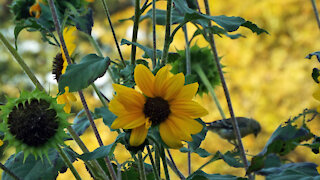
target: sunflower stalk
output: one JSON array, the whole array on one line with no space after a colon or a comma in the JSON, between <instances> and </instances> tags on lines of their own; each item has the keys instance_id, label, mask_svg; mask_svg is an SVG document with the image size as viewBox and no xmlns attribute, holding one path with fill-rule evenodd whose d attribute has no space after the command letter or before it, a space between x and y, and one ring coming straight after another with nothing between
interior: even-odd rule
<instances>
[{"instance_id":1,"label":"sunflower stalk","mask_svg":"<svg viewBox=\"0 0 320 180\"><path fill-rule=\"evenodd\" d=\"M135 0L135 9L134 22L132 36L132 42L135 43L137 42L138 31L139 25L139 21L141 13L140 12L140 0ZM136 55L136 46L132 44L131 49L131 64L135 65Z\"/></svg>"},{"instance_id":2,"label":"sunflower stalk","mask_svg":"<svg viewBox=\"0 0 320 180\"><path fill-rule=\"evenodd\" d=\"M230 96L226 82L223 74L216 47L213 34L211 33L209 33L209 43L213 52L214 55L214 59L217 66L221 82L223 87L229 110L232 122L233 129L236 137L238 146L241 156L242 161L244 165L245 170L247 170L249 165L248 164L248 163L243 145L241 138L241 136L237 120L235 119L235 115L233 109ZM211 14L210 11L208 0L204 0L205 7L206 11L206 14L209 15ZM211 27L211 21L209 21L208 26ZM251 179L251 177L253 176L249 175L249 179Z\"/></svg>"},{"instance_id":3,"label":"sunflower stalk","mask_svg":"<svg viewBox=\"0 0 320 180\"><path fill-rule=\"evenodd\" d=\"M168 153L170 159L171 160L167 159L168 164L173 171L178 175L181 180L185 180L186 178L184 176L177 167L174 161L170 151L171 150L167 149L167 155Z\"/></svg>"},{"instance_id":4,"label":"sunflower stalk","mask_svg":"<svg viewBox=\"0 0 320 180\"><path fill-rule=\"evenodd\" d=\"M81 177L80 176L73 165L72 164L68 157L62 148L57 144L58 145L56 145L58 152L63 160L69 168L73 174L74 176L77 180L81 180Z\"/></svg>"},{"instance_id":5,"label":"sunflower stalk","mask_svg":"<svg viewBox=\"0 0 320 180\"><path fill-rule=\"evenodd\" d=\"M118 41L114 30L112 22L110 16L109 10L107 5L106 0L101 0L102 3L107 17L109 23L113 36L118 52L122 63L125 68L126 65L124 59L122 55Z\"/></svg>"},{"instance_id":6,"label":"sunflower stalk","mask_svg":"<svg viewBox=\"0 0 320 180\"><path fill-rule=\"evenodd\" d=\"M146 174L143 160L142 153L140 150L138 153L138 163L140 178L140 180L146 180L147 178L146 179Z\"/></svg>"},{"instance_id":7,"label":"sunflower stalk","mask_svg":"<svg viewBox=\"0 0 320 180\"><path fill-rule=\"evenodd\" d=\"M19 180L21 179L17 176L10 170L6 167L0 162L0 167L4 172L5 173L6 173L15 180Z\"/></svg>"},{"instance_id":8,"label":"sunflower stalk","mask_svg":"<svg viewBox=\"0 0 320 180\"><path fill-rule=\"evenodd\" d=\"M18 53L16 49L11 45L1 32L0 33L0 39L5 47L6 47L11 54L16 60L21 67L28 76L33 83L39 90L44 91L45 91L44 87L42 86L36 77L31 70L27 65L22 58Z\"/></svg>"},{"instance_id":9,"label":"sunflower stalk","mask_svg":"<svg viewBox=\"0 0 320 180\"><path fill-rule=\"evenodd\" d=\"M63 35L61 31L61 27L58 19L56 9L53 0L49 0L49 5L54 23L56 31L57 31L60 41L63 51L67 60L68 64L72 64L71 59L68 52L65 41L64 40ZM101 139L100 135L94 122L91 114L89 110L84 96L82 92L83 91L78 91L81 101L85 110L87 116L90 122L92 128L100 146L103 146L103 143ZM110 160L108 156L106 156L105 159L107 167L111 175L112 180L116 180L116 175L114 170L111 164Z\"/></svg>"},{"instance_id":10,"label":"sunflower stalk","mask_svg":"<svg viewBox=\"0 0 320 180\"><path fill-rule=\"evenodd\" d=\"M148 144L147 147L146 145L147 150L150 160L153 170L155 179L158 180L160 180L160 176L159 176L157 168L152 155L151 149L150 148Z\"/></svg>"},{"instance_id":11,"label":"sunflower stalk","mask_svg":"<svg viewBox=\"0 0 320 180\"><path fill-rule=\"evenodd\" d=\"M166 18L166 22L165 39L164 46L162 56L162 65L165 65L167 62L168 55L169 51L169 47L171 43L171 35L170 37L171 32L172 10L172 0L167 0L167 5Z\"/></svg>"},{"instance_id":12,"label":"sunflower stalk","mask_svg":"<svg viewBox=\"0 0 320 180\"><path fill-rule=\"evenodd\" d=\"M195 68L197 73L201 79L203 83L206 87L207 89L210 93L212 97L212 98L216 105L222 118L222 119L226 119L225 113L224 112L217 97L213 87L212 86L204 72L200 65L195 65Z\"/></svg>"},{"instance_id":13,"label":"sunflower stalk","mask_svg":"<svg viewBox=\"0 0 320 180\"><path fill-rule=\"evenodd\" d=\"M153 68L155 68L157 62L156 49L157 48L156 41L156 0L152 0L152 25L153 41L153 56L152 60Z\"/></svg>"},{"instance_id":14,"label":"sunflower stalk","mask_svg":"<svg viewBox=\"0 0 320 180\"><path fill-rule=\"evenodd\" d=\"M161 144L160 150L160 154L162 161L165 174L165 176L166 180L170 180L169 172L168 170L167 161L164 149L164 148Z\"/></svg>"},{"instance_id":15,"label":"sunflower stalk","mask_svg":"<svg viewBox=\"0 0 320 180\"><path fill-rule=\"evenodd\" d=\"M320 20L318 11L315 0L311 0L312 5L313 9L317 22L318 27L320 30Z\"/></svg>"}]
</instances>

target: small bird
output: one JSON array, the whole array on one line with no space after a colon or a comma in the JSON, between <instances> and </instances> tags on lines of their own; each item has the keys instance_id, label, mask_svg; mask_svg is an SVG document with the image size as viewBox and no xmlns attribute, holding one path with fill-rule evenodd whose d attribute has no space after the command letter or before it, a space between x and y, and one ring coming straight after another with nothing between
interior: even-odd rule
<instances>
[{"instance_id":1,"label":"small bird","mask_svg":"<svg viewBox=\"0 0 320 180\"><path fill-rule=\"evenodd\" d=\"M235 140L236 138L233 131L233 127L232 125L231 118L227 118L229 119L218 120L210 123L206 123L207 125L207 129L218 134L221 138L226 139L230 142ZM250 118L240 117L236 117L238 124L240 132L242 138L250 134L254 134L255 136L256 137L261 130L261 127L259 123L255 120Z\"/></svg>"}]
</instances>

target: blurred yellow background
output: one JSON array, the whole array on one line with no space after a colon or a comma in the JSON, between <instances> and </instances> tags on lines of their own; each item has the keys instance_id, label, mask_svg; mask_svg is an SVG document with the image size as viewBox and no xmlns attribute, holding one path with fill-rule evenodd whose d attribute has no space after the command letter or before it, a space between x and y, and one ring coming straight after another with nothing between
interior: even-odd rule
<instances>
[{"instance_id":1,"label":"blurred yellow background","mask_svg":"<svg viewBox=\"0 0 320 180\"><path fill-rule=\"evenodd\" d=\"M232 102L236 116L244 116L254 118L259 121L262 127L262 131L256 139L252 136L244 137L243 142L248 155L255 155L261 151L274 130L284 121L300 113L306 108L315 108L320 104L311 96L316 86L311 77L312 67L320 67L316 59L308 60L304 58L307 54L319 50L320 44L320 34L310 1L292 0L248 0L244 1L232 0L226 1L220 0L210 1L212 15L240 16L267 30L270 34L257 35L244 28L240 28L239 32L247 37L234 40L225 37L215 37L219 55L223 57L221 62L225 65L225 76L231 96ZM37 44L38 50L34 51L19 49L23 56L34 71L39 72L39 76L54 95L56 86L46 80L46 75L51 69L51 60L59 50L41 42L39 34L23 31L19 39L19 48L27 41ZM100 1L96 1L93 5L98 11L94 12L95 19L103 21L96 21L93 30L94 37L98 39L105 55L113 59L119 59L109 26L102 10ZM134 7L130 6L123 9L116 9L112 14L112 21L114 22L117 35L119 41L124 38L129 40L133 22L129 21L120 24L118 20L131 17L134 12ZM25 87L32 89L32 85L21 84L21 80L14 74L5 74L2 70L0 78L7 79L7 83L1 84L0 93L10 96L16 96ZM209 132L201 147L212 153L230 151L234 147L214 133ZM308 161L320 164L320 159L307 148L300 147L285 157L290 160L296 162ZM207 166L204 171L208 173L232 174L239 176L244 176L244 170L230 167L220 160ZM202 103L209 110L210 114L202 119L207 122L222 119L209 94L202 97L196 97L197 101ZM151 27L147 21L143 21L140 26L138 42L142 44L150 44L152 40ZM0 66L11 66L21 77L26 78L3 46L0 46L1 57ZM102 120L97 121L99 131L106 145L113 142L117 134L104 126ZM173 157L179 168L186 176L187 173L187 155L176 150L172 150ZM82 139L91 151L99 146L93 133L89 127ZM86 41L82 36L79 41L77 52L80 56L89 53L94 53L94 49ZM170 51L180 50L185 48L183 32L179 31L171 46ZM0 26L0 30L12 39L13 29L13 23L1 12L1 18L8 20ZM91 110L101 105L93 95L92 90L88 88L86 95ZM131 157L122 146L118 146L115 155L121 163ZM192 154L192 167L194 171L209 159ZM83 179L90 179L90 176L85 169L83 164L80 160L74 163ZM216 92L226 114L228 116L228 111L222 88L218 87ZM158 48L163 48L164 27L157 26ZM319 119L314 119L309 126L314 134L319 135ZM121 46L125 59L129 59L131 47L127 46ZM57 179L74 179L69 169L66 173L59 175ZM204 39L198 37L194 42L203 47L208 45ZM78 102L73 107L73 112L77 112L82 108L78 97ZM191 37L196 28L192 25L188 25L189 38ZM166 1L161 1L157 4L157 8L165 8ZM78 153L82 151L72 142L68 142ZM4 0L0 0L3 10L8 2ZM171 171L171 179L177 179L176 175ZM201 9L204 13L204 6L200 0ZM141 56L143 52L139 50L137 55ZM14 152L10 148L7 152ZM107 91L110 96L113 92ZM6 159L2 159L3 164Z\"/></svg>"}]
</instances>

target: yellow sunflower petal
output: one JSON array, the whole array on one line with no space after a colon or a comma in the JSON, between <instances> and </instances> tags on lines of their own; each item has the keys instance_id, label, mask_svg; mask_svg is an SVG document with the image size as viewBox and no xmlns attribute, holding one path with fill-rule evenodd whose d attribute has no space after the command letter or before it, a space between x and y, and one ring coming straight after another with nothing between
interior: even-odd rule
<instances>
[{"instance_id":1,"label":"yellow sunflower petal","mask_svg":"<svg viewBox=\"0 0 320 180\"><path fill-rule=\"evenodd\" d=\"M76 27L72 26L73 27L66 27L63 32L63 36L65 41L69 56L70 54L70 57L73 53L76 47L75 41L76 37L74 34L76 30ZM60 46L61 51L64 62L63 67L65 68L62 70L62 74L64 73L67 65L68 65L67 62L64 51L63 50L62 46Z\"/></svg>"},{"instance_id":2,"label":"yellow sunflower petal","mask_svg":"<svg viewBox=\"0 0 320 180\"><path fill-rule=\"evenodd\" d=\"M140 113L130 113L119 116L115 119L111 126L112 129L117 129L121 128L126 129L131 129L136 128L140 126L145 124L147 120L146 119L143 113L142 112Z\"/></svg>"},{"instance_id":3,"label":"yellow sunflower petal","mask_svg":"<svg viewBox=\"0 0 320 180\"><path fill-rule=\"evenodd\" d=\"M148 129L144 126L146 125L142 125L136 128L132 129L130 137L129 142L131 146L138 146L142 144L145 140L148 132Z\"/></svg>"},{"instance_id":4,"label":"yellow sunflower petal","mask_svg":"<svg viewBox=\"0 0 320 180\"><path fill-rule=\"evenodd\" d=\"M200 132L203 128L203 125L201 124L197 121L193 119L180 116L176 116L175 114L171 114L170 117L170 118L176 125L177 126L183 130L184 130L190 134L196 134Z\"/></svg>"},{"instance_id":5,"label":"yellow sunflower petal","mask_svg":"<svg viewBox=\"0 0 320 180\"><path fill-rule=\"evenodd\" d=\"M183 129L171 115L166 121L167 124L168 122L168 127L169 125L172 131L175 135L175 137L176 137L181 140L192 141L192 139L191 134L186 130L188 129Z\"/></svg>"},{"instance_id":6,"label":"yellow sunflower petal","mask_svg":"<svg viewBox=\"0 0 320 180\"><path fill-rule=\"evenodd\" d=\"M144 96L133 89L122 85L117 84L113 84L113 87L117 94L117 100L122 104L123 104L127 111L134 111L141 110L142 112L145 102L146 98Z\"/></svg>"},{"instance_id":7,"label":"yellow sunflower petal","mask_svg":"<svg viewBox=\"0 0 320 180\"><path fill-rule=\"evenodd\" d=\"M200 105L197 102L188 100L178 100L170 103L170 109L173 114L182 115L187 116L191 118L198 118L204 116L208 114L208 111L205 109Z\"/></svg>"},{"instance_id":8,"label":"yellow sunflower petal","mask_svg":"<svg viewBox=\"0 0 320 180\"><path fill-rule=\"evenodd\" d=\"M69 88L67 85L65 88L65 95L67 96L68 100L75 102L77 100L73 93L71 93L69 92Z\"/></svg>"},{"instance_id":9,"label":"yellow sunflower petal","mask_svg":"<svg viewBox=\"0 0 320 180\"><path fill-rule=\"evenodd\" d=\"M136 66L134 72L134 79L136 83L140 89L146 96L150 97L154 97L154 84L155 78L151 71L145 66L141 64L140 64Z\"/></svg>"},{"instance_id":10,"label":"yellow sunflower petal","mask_svg":"<svg viewBox=\"0 0 320 180\"><path fill-rule=\"evenodd\" d=\"M67 102L66 100L65 104L64 108L63 108L66 113L70 113L71 111L71 106L68 100Z\"/></svg>"},{"instance_id":11,"label":"yellow sunflower petal","mask_svg":"<svg viewBox=\"0 0 320 180\"><path fill-rule=\"evenodd\" d=\"M171 125L167 123L167 121L163 122L159 125L159 127L160 135L165 144L169 146L170 148L174 148L177 149L182 147L183 146L180 139L177 138L179 137L175 137L175 135L172 130L170 126Z\"/></svg>"},{"instance_id":12,"label":"yellow sunflower petal","mask_svg":"<svg viewBox=\"0 0 320 180\"><path fill-rule=\"evenodd\" d=\"M169 74L170 74L169 70L169 66L167 64L166 66L162 67L157 73L155 77L155 81L154 86L155 95L159 97L163 97L166 92L166 87L163 86L166 84L167 79L169 79Z\"/></svg>"},{"instance_id":13,"label":"yellow sunflower petal","mask_svg":"<svg viewBox=\"0 0 320 180\"><path fill-rule=\"evenodd\" d=\"M113 113L118 116L122 115L122 114L127 112L123 105L118 101L116 97L110 101L109 106L109 110Z\"/></svg>"},{"instance_id":14,"label":"yellow sunflower petal","mask_svg":"<svg viewBox=\"0 0 320 180\"><path fill-rule=\"evenodd\" d=\"M1 147L4 143L0 138L0 145Z\"/></svg>"},{"instance_id":15,"label":"yellow sunflower petal","mask_svg":"<svg viewBox=\"0 0 320 180\"><path fill-rule=\"evenodd\" d=\"M179 93L176 97L175 99L182 99L189 100L189 99L191 100L195 95L198 89L199 85L198 83L191 83L193 84L189 84L184 86L183 87Z\"/></svg>"},{"instance_id":16,"label":"yellow sunflower petal","mask_svg":"<svg viewBox=\"0 0 320 180\"><path fill-rule=\"evenodd\" d=\"M183 73L179 73L172 77L167 81L166 86L167 88L166 93L163 98L169 101L170 101L176 97L182 89L184 86L185 81L185 77L184 77Z\"/></svg>"}]
</instances>

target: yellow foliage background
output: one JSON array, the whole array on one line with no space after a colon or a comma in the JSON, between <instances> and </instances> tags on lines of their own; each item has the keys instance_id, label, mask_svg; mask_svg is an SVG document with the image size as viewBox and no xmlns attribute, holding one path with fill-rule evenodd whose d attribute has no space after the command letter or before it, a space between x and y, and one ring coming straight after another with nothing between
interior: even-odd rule
<instances>
[{"instance_id":1,"label":"yellow foliage background","mask_svg":"<svg viewBox=\"0 0 320 180\"><path fill-rule=\"evenodd\" d=\"M317 85L313 81L310 75L313 67L319 67L318 62L314 59L310 60L304 59L307 54L319 50L320 44L320 35L310 1L292 0L248 0L244 1L232 0L227 1L218 0L210 2L212 15L239 16L255 23L260 27L266 29L270 34L257 35L244 28L240 28L239 32L247 37L234 40L226 38L215 37L219 55L223 56L222 62L226 67L224 68L226 81L231 95L232 102L236 116L243 116L255 118L262 126L262 131L256 139L251 135L243 139L245 149L249 155L255 155L261 151L274 130L284 121L300 113L306 108L315 108L320 104L311 97ZM102 21L95 22L93 33L99 40L107 55L112 59L119 59L106 18ZM127 21L119 24L118 20L130 17L134 14L134 8L130 7L113 14L112 19L115 25L116 32L119 40L123 38L130 39L126 34L132 26L132 21ZM212 153L219 151L224 152L232 150L233 146L215 134L209 132L201 147ZM285 158L295 162L309 161L320 164L320 159L307 148L299 147ZM208 173L232 174L239 176L244 176L244 170L230 167L221 161L217 161L203 169ZM203 118L207 123L221 118L209 94L202 97L196 97L197 101L202 103L209 110L210 114ZM142 44L150 44L152 39L150 22L144 21L140 26L138 42ZM97 121L99 131L106 145L112 143L117 134L104 126L102 120ZM175 150L171 150L178 167L183 173L187 175L187 155ZM98 147L98 143L89 127L82 139L91 151ZM171 46L171 51L180 50L184 48L183 32L179 31ZM120 163L131 157L124 147L119 145L115 154ZM8 85L1 87L1 91L12 96L17 95L20 89L16 86L8 83ZM209 159L192 154L192 167L194 171ZM81 55L94 52L93 48L87 43L80 43L77 52ZM83 179L91 179L81 161L76 161L75 165ZM37 56L35 60L50 67L50 60L49 65L42 61L53 58L58 49L45 53L45 58ZM227 115L228 111L222 88L218 86L216 93ZM93 111L95 107L100 107L99 101L91 96L91 90L87 93L89 107ZM164 28L157 25L158 47L163 47ZM25 39L39 39L39 34L23 32L21 36L20 43ZM314 134L319 135L319 118L308 124ZM59 175L57 179L74 179L69 169L66 173ZM130 58L130 46L121 46L126 60ZM203 47L208 45L203 38L198 38L194 42ZM191 37L196 28L188 24L189 37ZM96 18L100 19L105 17L102 11L94 14ZM81 150L72 142L67 142L80 154ZM166 1L160 1L156 6L164 9ZM79 99L72 109L81 110ZM96 0L94 6L101 9L100 2ZM13 60L8 54L3 57L11 61ZM176 175L171 171L171 178L177 179ZM204 8L201 0L200 5L203 12ZM137 55L141 56L143 52L139 50ZM44 44L41 49L49 46ZM48 68L41 71L51 71Z\"/></svg>"}]
</instances>

